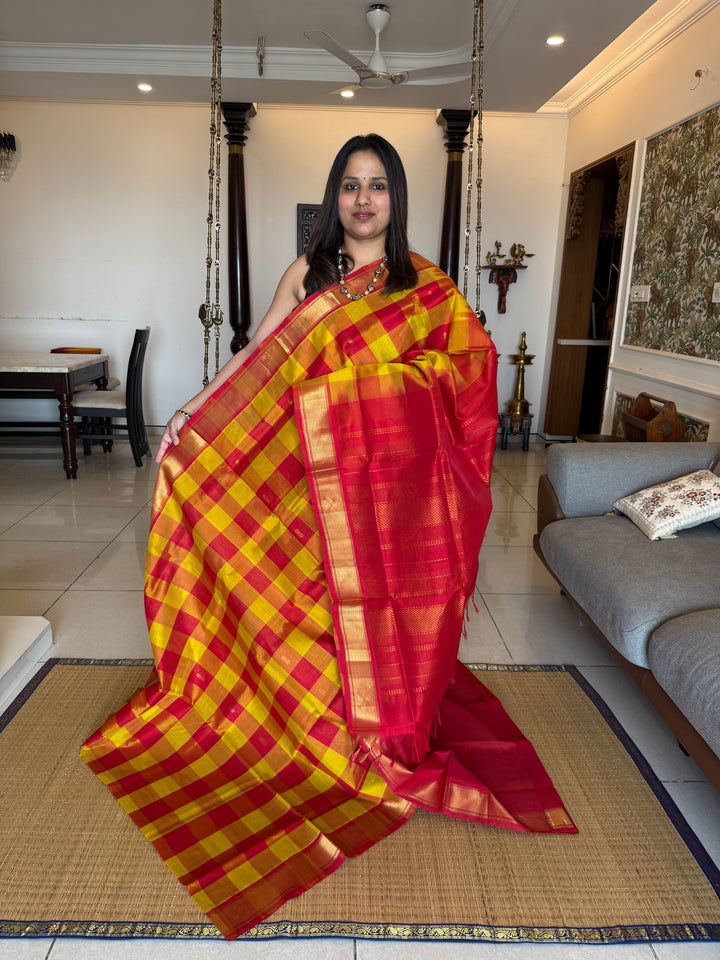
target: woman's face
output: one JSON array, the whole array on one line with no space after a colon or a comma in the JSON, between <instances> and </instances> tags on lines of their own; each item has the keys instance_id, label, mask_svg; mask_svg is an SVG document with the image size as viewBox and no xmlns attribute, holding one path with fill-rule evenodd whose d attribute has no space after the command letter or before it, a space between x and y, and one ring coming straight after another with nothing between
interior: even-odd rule
<instances>
[{"instance_id":1,"label":"woman's face","mask_svg":"<svg viewBox=\"0 0 720 960\"><path fill-rule=\"evenodd\" d=\"M390 223L390 197L389 186L385 169L378 156L373 151L358 151L349 157L341 182L338 199L338 215L346 237L358 240L384 240Z\"/></svg>"}]
</instances>

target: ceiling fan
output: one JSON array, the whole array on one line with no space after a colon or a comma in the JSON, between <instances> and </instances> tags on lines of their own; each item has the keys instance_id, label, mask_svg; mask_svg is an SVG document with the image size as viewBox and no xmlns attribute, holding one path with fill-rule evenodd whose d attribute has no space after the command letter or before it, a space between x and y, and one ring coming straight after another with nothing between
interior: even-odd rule
<instances>
[{"instance_id":1,"label":"ceiling fan","mask_svg":"<svg viewBox=\"0 0 720 960\"><path fill-rule=\"evenodd\" d=\"M390 9L386 4L374 3L369 8L366 14L366 19L375 36L375 50L366 64L326 32L319 30L306 31L304 35L315 43L352 68L358 77L358 82L353 87L377 89L408 82L435 79L438 83L455 81L470 76L470 64L453 64L395 73L391 72L380 49L380 35L390 20Z\"/></svg>"}]
</instances>

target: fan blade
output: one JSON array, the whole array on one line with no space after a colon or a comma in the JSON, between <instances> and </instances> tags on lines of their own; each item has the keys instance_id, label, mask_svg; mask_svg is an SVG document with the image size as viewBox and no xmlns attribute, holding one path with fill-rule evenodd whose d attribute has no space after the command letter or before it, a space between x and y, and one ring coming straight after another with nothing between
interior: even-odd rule
<instances>
[{"instance_id":1,"label":"fan blade","mask_svg":"<svg viewBox=\"0 0 720 960\"><path fill-rule=\"evenodd\" d=\"M444 66L439 66L408 71L399 75L401 79L395 82L402 82L400 83L436 79L436 82L440 84L444 82L450 83L465 79L469 77L471 73L471 64L451 64Z\"/></svg>"},{"instance_id":2,"label":"fan blade","mask_svg":"<svg viewBox=\"0 0 720 960\"><path fill-rule=\"evenodd\" d=\"M323 31L317 30L312 31L305 31L304 36L349 66L358 73L359 76L369 76L373 73L361 60L343 46L331 36Z\"/></svg>"}]
</instances>

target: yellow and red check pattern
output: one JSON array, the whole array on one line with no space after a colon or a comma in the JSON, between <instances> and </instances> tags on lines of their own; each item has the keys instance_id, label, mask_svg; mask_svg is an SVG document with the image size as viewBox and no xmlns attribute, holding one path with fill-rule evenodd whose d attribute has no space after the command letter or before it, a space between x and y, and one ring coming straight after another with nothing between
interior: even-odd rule
<instances>
[{"instance_id":1,"label":"yellow and red check pattern","mask_svg":"<svg viewBox=\"0 0 720 960\"><path fill-rule=\"evenodd\" d=\"M448 304L463 302L452 283L436 268L417 257L420 282L415 290L386 297L379 291L351 304L333 287L299 308L192 419L162 465L156 488L146 567L146 612L156 665L147 684L85 743L82 754L207 915L229 940L239 935L337 868L346 855L357 855L401 825L415 810L413 801L398 797L379 773L378 747L359 744L348 728L348 710L357 706L343 689L337 646L353 642L332 598L353 543L337 541L338 556L316 514L333 509L333 490L318 495L316 470L311 492L305 460L341 434L298 388L352 368L362 369L364 386L377 392L378 411L388 390L385 365L402 365L417 351L495 354L467 304L458 313ZM395 732L387 717L377 716L379 733ZM461 619L466 583L455 601ZM489 479L490 453L479 469ZM462 361L451 376L463 381ZM357 273L358 286L366 283L365 271Z\"/></svg>"}]
</instances>

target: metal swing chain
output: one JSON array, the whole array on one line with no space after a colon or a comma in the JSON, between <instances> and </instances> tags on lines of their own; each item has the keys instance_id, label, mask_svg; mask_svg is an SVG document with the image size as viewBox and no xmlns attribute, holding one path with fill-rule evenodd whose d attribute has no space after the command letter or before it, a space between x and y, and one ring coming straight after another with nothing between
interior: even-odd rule
<instances>
[{"instance_id":1,"label":"metal swing chain","mask_svg":"<svg viewBox=\"0 0 720 960\"><path fill-rule=\"evenodd\" d=\"M482 142L483 66L484 37L483 0L474 0L473 47L470 103L471 107L471 115L476 125L476 138L474 144L471 136L468 149L465 243L464 260L463 295L467 298L469 277L470 243L473 190L473 170L477 169L474 180L476 203L476 215L475 230L476 234L475 267L476 276L475 293L475 311L484 326L485 316L480 307L481 267L481 243L482 221L481 213L482 181Z\"/></svg>"},{"instance_id":2,"label":"metal swing chain","mask_svg":"<svg viewBox=\"0 0 720 960\"><path fill-rule=\"evenodd\" d=\"M221 40L222 22L221 0L214 0L213 15L210 138L208 178L209 182L208 197L206 275L205 301L199 313L204 329L204 370L203 385L209 384L208 374L210 331L215 326L215 374L220 368L220 326L224 320L220 304L220 216L221 152L222 44ZM211 304L211 282L213 261L215 266L215 300Z\"/></svg>"}]
</instances>

